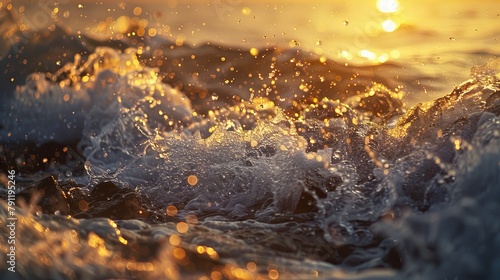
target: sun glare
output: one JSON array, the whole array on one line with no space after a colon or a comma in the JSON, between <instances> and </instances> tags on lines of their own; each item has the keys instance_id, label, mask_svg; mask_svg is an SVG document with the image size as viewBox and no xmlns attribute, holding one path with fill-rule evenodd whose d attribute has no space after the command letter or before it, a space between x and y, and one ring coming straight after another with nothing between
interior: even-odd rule
<instances>
[{"instance_id":1,"label":"sun glare","mask_svg":"<svg viewBox=\"0 0 500 280\"><path fill-rule=\"evenodd\" d=\"M395 13L399 11L400 7L400 5L398 1L396 0L378 0L377 3L377 7L381 12L388 13Z\"/></svg>"},{"instance_id":2,"label":"sun glare","mask_svg":"<svg viewBox=\"0 0 500 280\"><path fill-rule=\"evenodd\" d=\"M392 32L394 31L398 28L398 24L392 20L390 19L383 21L381 24L382 29L386 32Z\"/></svg>"},{"instance_id":3,"label":"sun glare","mask_svg":"<svg viewBox=\"0 0 500 280\"><path fill-rule=\"evenodd\" d=\"M364 50L359 51L358 55L361 57L367 58L367 59L371 60L375 60L376 58L376 54L370 51L366 50L362 49Z\"/></svg>"}]
</instances>

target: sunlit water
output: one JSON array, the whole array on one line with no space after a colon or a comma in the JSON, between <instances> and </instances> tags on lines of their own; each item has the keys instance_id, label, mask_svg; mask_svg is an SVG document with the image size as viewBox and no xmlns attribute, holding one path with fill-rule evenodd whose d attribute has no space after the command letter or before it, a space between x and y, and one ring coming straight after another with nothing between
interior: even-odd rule
<instances>
[{"instance_id":1,"label":"sunlit water","mask_svg":"<svg viewBox=\"0 0 500 280\"><path fill-rule=\"evenodd\" d=\"M498 30L500 7L492 0L464 6L449 2L367 1L361 5L338 3L256 3L240 1L95 4L87 1L55 4L1 1L2 58L0 132L2 184L8 188L8 170L16 170L16 273L9 272L9 208L1 203L0 243L2 276L17 279L415 279L495 279L500 276L499 232L500 192L500 98ZM38 187L45 193L27 194Z\"/></svg>"}]
</instances>

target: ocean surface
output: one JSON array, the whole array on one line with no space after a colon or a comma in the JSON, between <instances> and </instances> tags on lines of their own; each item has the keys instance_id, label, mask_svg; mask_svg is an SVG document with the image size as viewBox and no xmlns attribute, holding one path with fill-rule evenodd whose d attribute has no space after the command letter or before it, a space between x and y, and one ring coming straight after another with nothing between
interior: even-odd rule
<instances>
[{"instance_id":1,"label":"ocean surface","mask_svg":"<svg viewBox=\"0 0 500 280\"><path fill-rule=\"evenodd\" d=\"M205 1L119 1L19 1L0 1L0 185L0 279L468 279L500 279L500 101L500 4L496 1L395 1L251 1L235 0Z\"/></svg>"}]
</instances>

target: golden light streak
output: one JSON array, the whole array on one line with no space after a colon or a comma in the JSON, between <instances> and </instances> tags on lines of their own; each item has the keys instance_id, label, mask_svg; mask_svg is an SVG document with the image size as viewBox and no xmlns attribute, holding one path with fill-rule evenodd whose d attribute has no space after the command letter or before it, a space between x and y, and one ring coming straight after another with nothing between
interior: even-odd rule
<instances>
[{"instance_id":1,"label":"golden light streak","mask_svg":"<svg viewBox=\"0 0 500 280\"><path fill-rule=\"evenodd\" d=\"M370 60L375 60L376 58L376 54L370 51L364 49L360 51L359 50L358 54L361 58L362 57L366 58Z\"/></svg>"},{"instance_id":2,"label":"golden light streak","mask_svg":"<svg viewBox=\"0 0 500 280\"><path fill-rule=\"evenodd\" d=\"M118 237L119 242L120 242L125 245L129 244L128 243L128 241L121 236Z\"/></svg>"}]
</instances>

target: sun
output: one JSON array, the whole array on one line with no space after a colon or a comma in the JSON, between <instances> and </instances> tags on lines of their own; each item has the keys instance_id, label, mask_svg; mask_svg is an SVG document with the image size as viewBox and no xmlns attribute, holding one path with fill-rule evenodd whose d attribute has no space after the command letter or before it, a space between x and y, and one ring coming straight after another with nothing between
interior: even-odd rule
<instances>
[{"instance_id":1,"label":"sun","mask_svg":"<svg viewBox=\"0 0 500 280\"><path fill-rule=\"evenodd\" d=\"M395 13L399 11L400 7L399 1L397 0L378 0L377 3L377 7L379 11L386 13Z\"/></svg>"}]
</instances>

